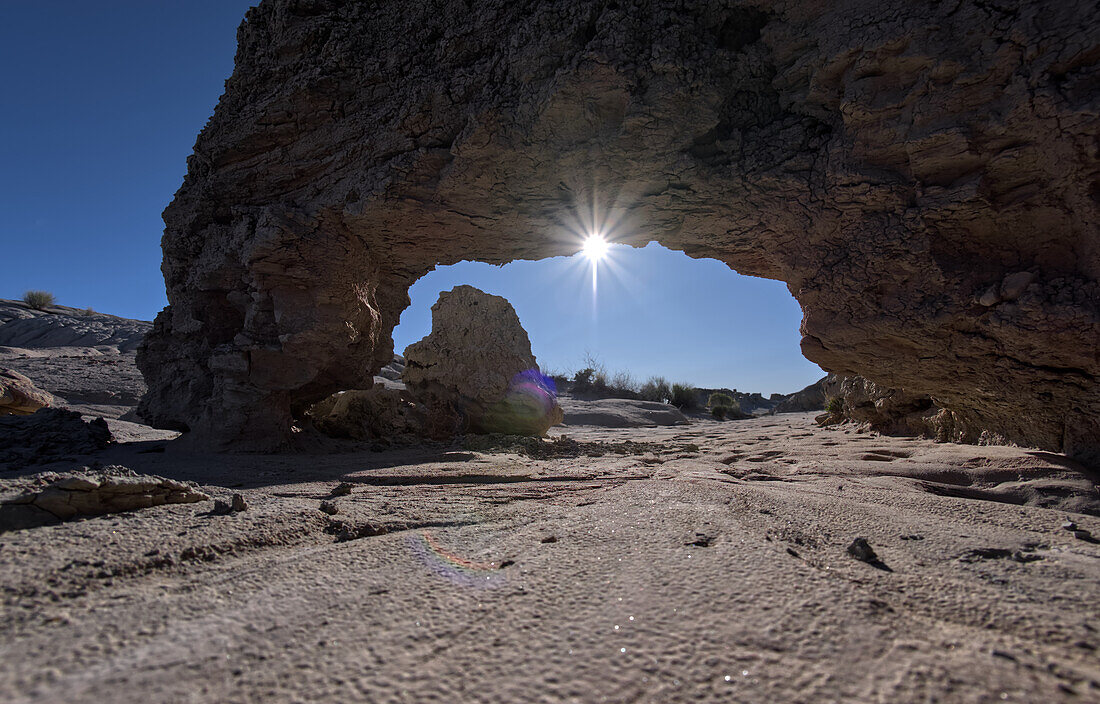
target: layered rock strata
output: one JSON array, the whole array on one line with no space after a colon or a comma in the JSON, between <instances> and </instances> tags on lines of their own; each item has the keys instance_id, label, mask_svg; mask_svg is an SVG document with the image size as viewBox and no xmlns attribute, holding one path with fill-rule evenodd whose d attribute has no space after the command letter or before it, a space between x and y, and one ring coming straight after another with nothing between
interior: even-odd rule
<instances>
[{"instance_id":1,"label":"layered rock strata","mask_svg":"<svg viewBox=\"0 0 1100 704\"><path fill-rule=\"evenodd\" d=\"M163 505L200 502L211 498L191 484L151 475L140 475L124 467L112 466L101 469L60 474L46 473L30 479L25 488L0 497L0 532L36 527L86 517L123 512Z\"/></svg>"},{"instance_id":2,"label":"layered rock strata","mask_svg":"<svg viewBox=\"0 0 1100 704\"><path fill-rule=\"evenodd\" d=\"M149 385L140 413L161 426L190 430L201 443L239 448L278 445L289 436L293 417L337 389L360 388L392 357L391 337L412 282L435 266L469 259L497 263L573 253L585 231L607 225L616 241L639 245L654 240L695 257L713 257L746 274L784 280L804 310L802 351L825 369L932 396L961 418L1021 442L1100 462L1100 142L1100 28L1091 1L914 3L907 0L728 0L553 0L537 3L362 3L338 0L263 0L241 24L235 71L213 116L199 136L184 184L165 213L164 272L169 300L138 356Z\"/></svg>"}]
</instances>

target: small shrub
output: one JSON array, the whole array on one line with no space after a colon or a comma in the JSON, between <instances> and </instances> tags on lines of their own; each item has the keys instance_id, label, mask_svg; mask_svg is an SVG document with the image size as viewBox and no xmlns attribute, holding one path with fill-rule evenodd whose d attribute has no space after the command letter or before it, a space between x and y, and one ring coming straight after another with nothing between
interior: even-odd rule
<instances>
[{"instance_id":1,"label":"small shrub","mask_svg":"<svg viewBox=\"0 0 1100 704\"><path fill-rule=\"evenodd\" d=\"M707 404L710 408L719 407L724 407L727 409L734 406L736 402L733 397L728 394L721 392L715 392L710 394Z\"/></svg>"},{"instance_id":2,"label":"small shrub","mask_svg":"<svg viewBox=\"0 0 1100 704\"><path fill-rule=\"evenodd\" d=\"M25 292L23 298L23 302L33 309L40 310L45 310L50 307L54 306L56 302L53 294L49 292L45 291L30 290Z\"/></svg>"},{"instance_id":3,"label":"small shrub","mask_svg":"<svg viewBox=\"0 0 1100 704\"><path fill-rule=\"evenodd\" d=\"M668 381L664 378L655 376L646 381L640 388L638 393L639 397L643 400L665 403L671 399L671 387Z\"/></svg>"},{"instance_id":4,"label":"small shrub","mask_svg":"<svg viewBox=\"0 0 1100 704\"><path fill-rule=\"evenodd\" d=\"M839 397L834 397L827 400L825 409L830 415L839 416L843 416L844 404L843 399Z\"/></svg>"},{"instance_id":5,"label":"small shrub","mask_svg":"<svg viewBox=\"0 0 1100 704\"><path fill-rule=\"evenodd\" d=\"M683 383L674 383L671 387L670 403L681 409L693 409L697 408L698 404L697 394L695 389L692 385Z\"/></svg>"},{"instance_id":6,"label":"small shrub","mask_svg":"<svg viewBox=\"0 0 1100 704\"><path fill-rule=\"evenodd\" d=\"M89 316L96 315L97 313L93 308L89 307L83 311L84 315Z\"/></svg>"},{"instance_id":7,"label":"small shrub","mask_svg":"<svg viewBox=\"0 0 1100 704\"><path fill-rule=\"evenodd\" d=\"M601 368L596 368L592 382L593 390L601 391L605 391L610 388L609 379L606 371Z\"/></svg>"},{"instance_id":8,"label":"small shrub","mask_svg":"<svg viewBox=\"0 0 1100 704\"><path fill-rule=\"evenodd\" d=\"M711 406L711 412L712 416L718 420L724 420L729 410L727 406L718 405L714 406Z\"/></svg>"},{"instance_id":9,"label":"small shrub","mask_svg":"<svg viewBox=\"0 0 1100 704\"><path fill-rule=\"evenodd\" d=\"M610 381L611 388L618 393L631 396L636 395L639 390L639 386L633 376L627 372L623 371L619 371L613 375Z\"/></svg>"}]
</instances>

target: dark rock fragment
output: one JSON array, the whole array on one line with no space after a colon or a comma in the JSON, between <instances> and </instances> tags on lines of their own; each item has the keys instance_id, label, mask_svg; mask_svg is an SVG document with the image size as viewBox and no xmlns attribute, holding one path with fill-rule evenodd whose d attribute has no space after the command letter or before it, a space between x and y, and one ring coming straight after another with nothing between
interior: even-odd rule
<instances>
[{"instance_id":1,"label":"dark rock fragment","mask_svg":"<svg viewBox=\"0 0 1100 704\"><path fill-rule=\"evenodd\" d=\"M847 549L847 553L854 558L884 571L892 571L886 564L881 561L865 537L856 537Z\"/></svg>"}]
</instances>

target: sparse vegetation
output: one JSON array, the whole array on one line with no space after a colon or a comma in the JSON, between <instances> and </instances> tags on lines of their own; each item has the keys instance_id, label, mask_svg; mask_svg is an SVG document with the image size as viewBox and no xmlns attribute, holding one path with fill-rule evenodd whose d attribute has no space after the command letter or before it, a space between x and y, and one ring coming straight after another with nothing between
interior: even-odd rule
<instances>
[{"instance_id":1,"label":"sparse vegetation","mask_svg":"<svg viewBox=\"0 0 1100 704\"><path fill-rule=\"evenodd\" d=\"M650 401L665 403L671 399L671 387L668 381L664 377L653 376L640 387L638 395L640 399Z\"/></svg>"},{"instance_id":2,"label":"sparse vegetation","mask_svg":"<svg viewBox=\"0 0 1100 704\"><path fill-rule=\"evenodd\" d=\"M694 386L690 384L682 383L673 383L671 387L670 403L682 410L692 410L698 407L698 395Z\"/></svg>"},{"instance_id":3,"label":"sparse vegetation","mask_svg":"<svg viewBox=\"0 0 1100 704\"><path fill-rule=\"evenodd\" d=\"M724 420L734 407L740 412L740 405L733 397L728 394L721 392L715 392L710 394L707 405L710 409L712 415L719 420Z\"/></svg>"},{"instance_id":4,"label":"sparse vegetation","mask_svg":"<svg viewBox=\"0 0 1100 704\"><path fill-rule=\"evenodd\" d=\"M624 371L620 371L611 376L610 385L611 389L627 392L636 395L641 387L630 373Z\"/></svg>"},{"instance_id":5,"label":"sparse vegetation","mask_svg":"<svg viewBox=\"0 0 1100 704\"><path fill-rule=\"evenodd\" d=\"M722 407L728 408L733 407L736 403L732 396L722 392L715 392L710 394L707 404L709 408Z\"/></svg>"},{"instance_id":6,"label":"sparse vegetation","mask_svg":"<svg viewBox=\"0 0 1100 704\"><path fill-rule=\"evenodd\" d=\"M33 309L40 310L45 310L55 305L56 301L54 296L51 292L36 290L30 290L25 292L23 298L23 302Z\"/></svg>"},{"instance_id":7,"label":"sparse vegetation","mask_svg":"<svg viewBox=\"0 0 1100 704\"><path fill-rule=\"evenodd\" d=\"M828 398L825 409L829 414L838 417L843 415L844 405L843 399L839 397Z\"/></svg>"}]
</instances>

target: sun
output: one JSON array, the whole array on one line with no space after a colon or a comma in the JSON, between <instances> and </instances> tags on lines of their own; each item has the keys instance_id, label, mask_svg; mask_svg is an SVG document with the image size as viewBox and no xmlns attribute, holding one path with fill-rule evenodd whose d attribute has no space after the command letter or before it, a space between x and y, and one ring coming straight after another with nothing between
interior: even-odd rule
<instances>
[{"instance_id":1,"label":"sun","mask_svg":"<svg viewBox=\"0 0 1100 704\"><path fill-rule=\"evenodd\" d=\"M583 255L593 262L597 262L603 259L607 255L610 245L600 233L593 233L587 237L583 244L582 251Z\"/></svg>"}]
</instances>

